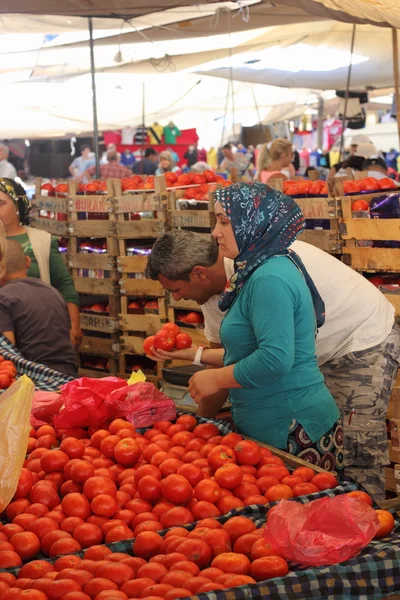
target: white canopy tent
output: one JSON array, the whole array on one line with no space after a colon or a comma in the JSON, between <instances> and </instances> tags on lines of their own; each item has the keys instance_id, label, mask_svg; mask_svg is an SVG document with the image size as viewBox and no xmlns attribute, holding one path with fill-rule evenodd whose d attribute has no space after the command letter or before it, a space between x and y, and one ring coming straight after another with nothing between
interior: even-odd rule
<instances>
[{"instance_id":1,"label":"white canopy tent","mask_svg":"<svg viewBox=\"0 0 400 600\"><path fill-rule=\"evenodd\" d=\"M65 0L62 6L45 0L30 0L29 9L37 15L23 15L21 11L27 0L18 0L9 10L20 14L0 15L3 33L0 37L0 81L3 85L2 110L0 117L1 137L36 137L86 132L92 129L90 62L88 47L87 19L77 16L60 17L56 15L118 15L118 18L93 18L99 124L101 130L116 128L141 121L142 107L141 82L146 81L146 118L162 122L173 118L183 127L200 122L215 125L224 114L227 95L227 82L223 80L232 77L235 81L232 94L236 119L248 123L257 121L256 103L264 120L276 112L275 106L286 106L286 114L300 112L304 103L310 98L311 90L341 89L345 87L350 44L352 11L331 13L334 7L345 11L346 1L299 0L276 0L272 2L205 2L192 6L190 2L166 3L162 0L134 8L134 18L124 21L120 15L132 15L120 0L107 2L107 13L104 0L91 0L78 9L72 0ZM355 86L383 87L393 85L390 29L358 24L352 80ZM385 9L381 2L373 20L371 12L359 11L367 20L386 25L395 25L399 16L397 8ZM324 65L314 61L322 55L322 47L332 51ZM311 52L311 58L299 64L300 48L304 55ZM45 6L55 16L41 16ZM351 5L370 4L367 0L355 0ZM0 11L6 10L9 0L2 0ZM333 15L348 23L329 20Z\"/></svg>"}]
</instances>

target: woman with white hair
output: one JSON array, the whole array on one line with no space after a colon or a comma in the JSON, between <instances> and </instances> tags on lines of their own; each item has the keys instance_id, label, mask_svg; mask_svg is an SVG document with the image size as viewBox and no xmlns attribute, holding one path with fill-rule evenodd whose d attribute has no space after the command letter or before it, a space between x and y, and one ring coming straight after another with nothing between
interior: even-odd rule
<instances>
[{"instance_id":1,"label":"woman with white hair","mask_svg":"<svg viewBox=\"0 0 400 600\"><path fill-rule=\"evenodd\" d=\"M9 152L9 148L4 144L0 144L0 177L5 177L10 179L14 179L18 176L15 168L8 160Z\"/></svg>"},{"instance_id":2,"label":"woman with white hair","mask_svg":"<svg viewBox=\"0 0 400 600\"><path fill-rule=\"evenodd\" d=\"M163 175L164 173L171 172L179 174L181 170L175 163L172 156L171 152L167 151L162 151L159 156L159 166L156 171L155 175Z\"/></svg>"}]
</instances>

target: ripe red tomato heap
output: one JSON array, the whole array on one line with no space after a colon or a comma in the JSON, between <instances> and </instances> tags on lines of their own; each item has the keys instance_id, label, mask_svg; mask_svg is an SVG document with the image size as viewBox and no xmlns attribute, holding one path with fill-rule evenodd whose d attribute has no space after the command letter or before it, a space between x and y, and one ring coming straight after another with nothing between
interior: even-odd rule
<instances>
[{"instance_id":1,"label":"ripe red tomato heap","mask_svg":"<svg viewBox=\"0 0 400 600\"><path fill-rule=\"evenodd\" d=\"M17 374L17 370L13 362L8 360L5 360L3 356L0 355L0 389L6 389L12 385L15 381L15 378Z\"/></svg>"},{"instance_id":2,"label":"ripe red tomato heap","mask_svg":"<svg viewBox=\"0 0 400 600\"><path fill-rule=\"evenodd\" d=\"M129 600L133 599L170 600L203 592L230 588L288 574L288 565L284 559L275 555L251 520L242 516L232 517L222 525L215 518L236 508L320 491L337 485L337 479L330 473L315 474L311 468L301 467L289 473L282 460L266 449L236 433L223 436L213 423L198 424L192 415L183 415L174 424L162 420L142 435L127 421L118 418L101 430L87 431L83 429L57 430L48 425L31 430L26 459L15 495L5 512L8 523L0 527L0 569L20 567L17 578L10 573L0 573L0 597L4 600ZM394 527L393 516L386 511L377 511L381 526L376 537L386 537ZM133 538L133 557L127 553L112 553L105 544ZM351 492L354 497L371 504L371 498L363 492ZM54 564L35 559L38 554L58 558ZM196 521L196 527L190 531L182 526ZM75 553L87 548L83 559ZM158 532L164 529L169 529L163 538Z\"/></svg>"},{"instance_id":3,"label":"ripe red tomato heap","mask_svg":"<svg viewBox=\"0 0 400 600\"><path fill-rule=\"evenodd\" d=\"M179 328L176 324L170 323L165 323L162 327L155 335L147 337L144 341L143 345L144 351L146 355L151 355L151 347L169 352L175 349L179 349L190 348L192 344L192 339L187 333L181 333Z\"/></svg>"},{"instance_id":4,"label":"ripe red tomato heap","mask_svg":"<svg viewBox=\"0 0 400 600\"><path fill-rule=\"evenodd\" d=\"M283 184L283 192L288 195L301 197L306 196L323 196L328 195L328 187L326 182L319 180L315 181L305 180L286 180ZM347 180L343 182L344 191L345 195L350 194L354 194L362 192L374 192L384 190L397 189L396 183L391 179L386 177L379 180L373 177L369 177L359 180ZM365 209L356 209L360 211Z\"/></svg>"}]
</instances>

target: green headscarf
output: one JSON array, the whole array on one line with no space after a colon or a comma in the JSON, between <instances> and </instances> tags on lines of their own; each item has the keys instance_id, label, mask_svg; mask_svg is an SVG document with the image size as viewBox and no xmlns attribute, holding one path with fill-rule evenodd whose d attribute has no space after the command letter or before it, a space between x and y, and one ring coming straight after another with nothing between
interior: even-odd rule
<instances>
[{"instance_id":1,"label":"green headscarf","mask_svg":"<svg viewBox=\"0 0 400 600\"><path fill-rule=\"evenodd\" d=\"M11 179L7 178L0 178L0 192L2 192L11 198L14 202L16 206L16 209L19 215L21 224L25 225L29 225L29 214L31 210L32 205L25 192L24 188L18 183Z\"/></svg>"}]
</instances>

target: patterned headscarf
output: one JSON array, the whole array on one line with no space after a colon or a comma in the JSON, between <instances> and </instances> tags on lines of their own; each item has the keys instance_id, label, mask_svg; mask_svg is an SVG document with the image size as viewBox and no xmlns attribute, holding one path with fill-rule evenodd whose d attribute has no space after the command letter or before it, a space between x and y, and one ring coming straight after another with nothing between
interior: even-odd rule
<instances>
[{"instance_id":1,"label":"patterned headscarf","mask_svg":"<svg viewBox=\"0 0 400 600\"><path fill-rule=\"evenodd\" d=\"M21 224L25 225L29 225L29 214L31 210L32 206L31 202L26 195L24 188L18 183L11 179L7 178L0 178L0 192L2 192L9 196L14 202L16 206L16 209L19 214Z\"/></svg>"},{"instance_id":2,"label":"patterned headscarf","mask_svg":"<svg viewBox=\"0 0 400 600\"><path fill-rule=\"evenodd\" d=\"M239 252L234 262L234 273L221 296L218 307L223 311L228 310L253 272L269 258L279 255L286 255L292 260L303 275L311 293L316 317L317 327L321 327L325 320L325 308L324 303L299 256L289 248L299 235L305 228L305 222L304 217L299 207L291 198L264 184L251 182L234 184L228 187L217 190L214 194L215 201L220 203L231 221Z\"/></svg>"}]
</instances>

